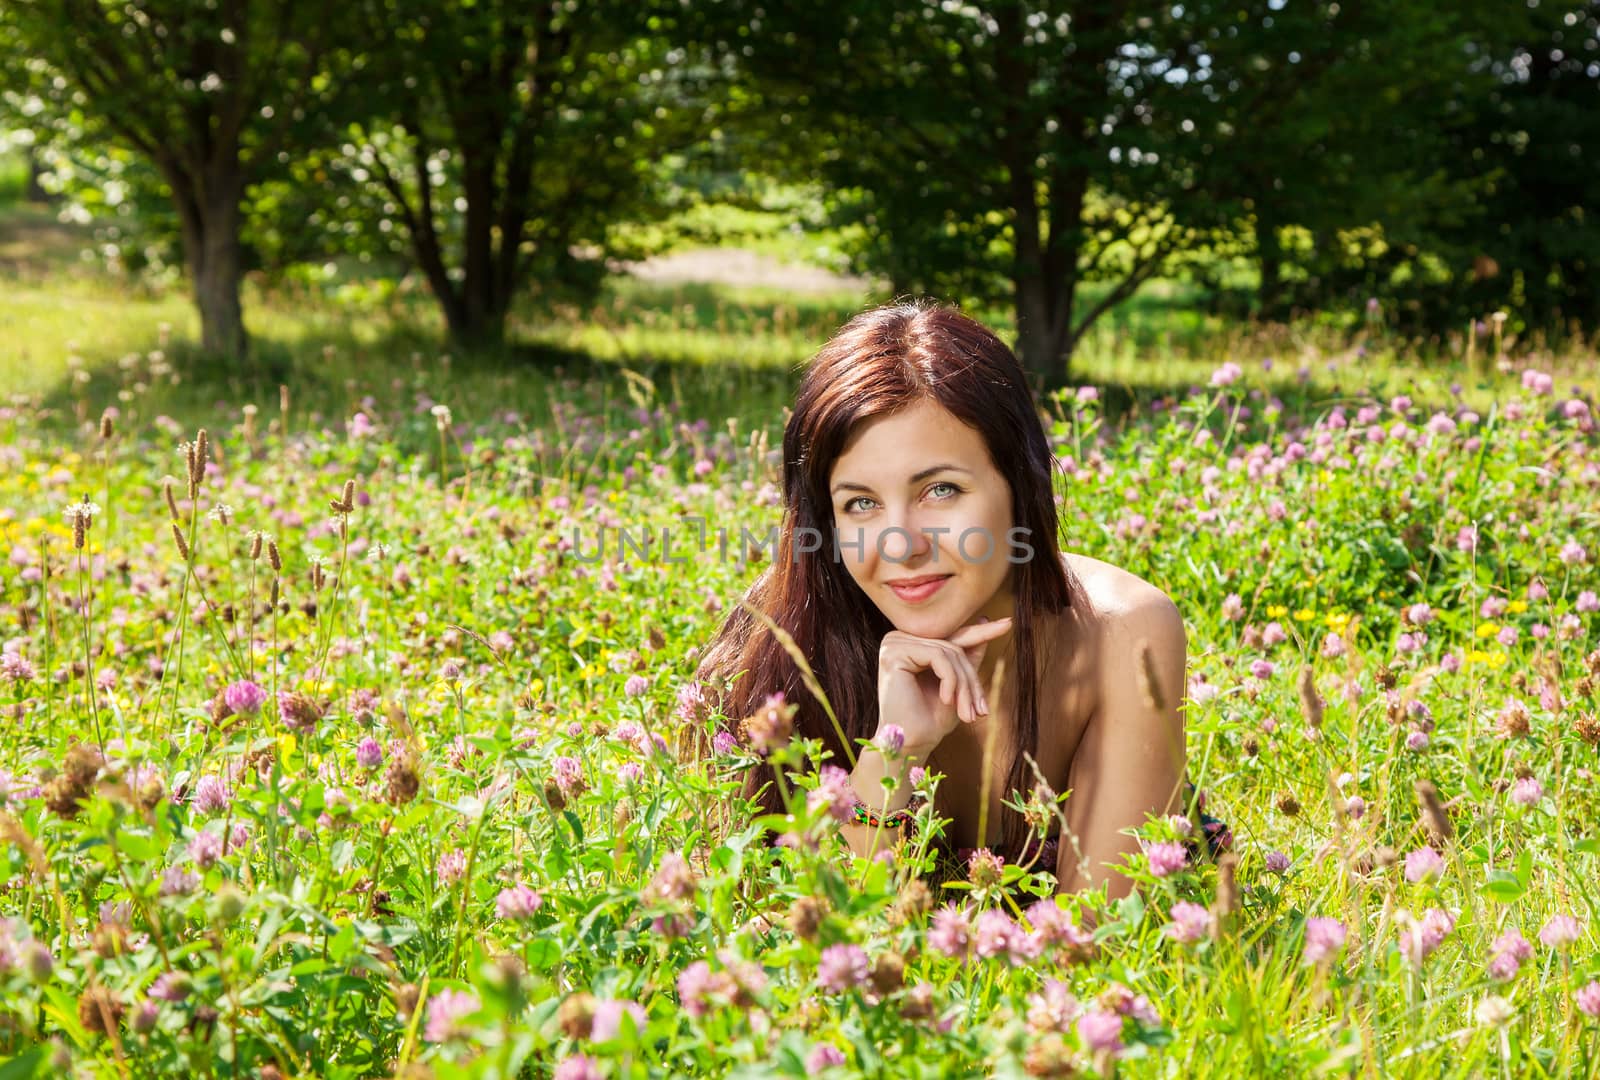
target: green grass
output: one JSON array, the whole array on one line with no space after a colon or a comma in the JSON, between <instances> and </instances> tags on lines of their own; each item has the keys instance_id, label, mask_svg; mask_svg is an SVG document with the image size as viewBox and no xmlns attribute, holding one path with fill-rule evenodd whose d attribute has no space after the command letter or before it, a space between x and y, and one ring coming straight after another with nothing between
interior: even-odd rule
<instances>
[{"instance_id":1,"label":"green grass","mask_svg":"<svg viewBox=\"0 0 1600 1080\"><path fill-rule=\"evenodd\" d=\"M748 417L777 414L806 358L848 317L882 297L850 290L797 296L770 289L693 284L666 285L615 277L592 307L514 311L505 348L467 356L448 346L436 305L421 287L379 300L333 301L323 288L291 284L268 290L248 282L244 295L254 354L241 364L220 364L195 354L198 323L186 293L108 276L82 257L89 231L61 225L43 208L14 208L0 215L0 393L38 397L73 417L127 358L162 350L178 376L154 388L144 403L188 423L220 399L276 408L279 385L290 385L305 413L347 414L367 396L386 406L438 373L442 357L450 357L448 393L463 402L502 402L531 416L542 415L552 378L600 379L617 401L627 399L628 369L656 382L688 408L734 406ZM1480 346L1473 370L1450 360L1464 350L1461 342L1412 343L1385 336L1379 327L1350 329L1320 321L1264 328L1206 313L1194 285L1155 280L1092 326L1073 360L1072 380L1101 385L1114 412L1203 383L1224 360L1241 362L1247 383L1299 395L1410 393L1425 401L1448 402L1453 382L1480 409L1511 383L1489 365L1489 346ZM1592 390L1597 384L1592 357L1533 356L1525 361ZM978 312L1004 336L1011 332L1009 311ZM1099 287L1089 286L1082 304L1093 303Z\"/></svg>"},{"instance_id":2,"label":"green grass","mask_svg":"<svg viewBox=\"0 0 1600 1080\"><path fill-rule=\"evenodd\" d=\"M1125 858L1132 898L1063 897L1067 916L1096 922L1093 947L1055 942L1015 965L936 941L910 881L967 910L1049 925L1053 867L1010 867L1009 890L929 855L924 831L885 864L844 857L820 808L794 797L791 845L768 849L730 795L750 757L739 745L707 762L652 751L648 733L680 745L694 730L679 706L703 647L761 568L725 558L585 564L560 542L611 517L690 546L686 514L759 536L780 514L762 489L780 478L769 450L800 363L864 298L615 281L590 310L518 311L506 349L454 354L425 295L340 306L306 289L246 292L257 352L243 365L196 356L188 298L108 279L76 260L81 236L5 214L0 239L16 255L0 287L0 640L11 654L0 689L0 1042L1 1074L34 1075L65 1056L82 1074L480 1077L536 1074L583 1053L614 1075L801 1076L824 1044L846 1060L827 1077L1025 1076L1070 1059L1077 1074L1144 1078L1592 1076L1600 1066L1600 1022L1579 1010L1600 974L1596 679L1600 676L1595 434L1503 373L1418 361L1424 350L1327 326L1248 328L1198 315L1183 284L1155 283L1089 337L1077 367L1102 400L1050 403L1064 546L1131 570L1175 598L1187 627L1186 715L1188 770L1236 835L1235 890L1209 860L1158 876L1145 853ZM848 944L905 971L906 990L829 992L821 950ZM1063 993L1109 1020L1127 1049L1115 1064L1086 1050ZM215 468L175 487L173 524L161 480L187 472L180 440L205 427ZM1406 960L1407 920L1435 908L1454 922L1430 957ZM1451 432L1427 425L1454 380L1489 406ZM596 1000L634 1003L646 1022L605 1041L586 1023ZM226 715L218 692L245 680L298 695ZM1305 952L1309 916L1339 920L1348 936L1321 961ZM1489 958L1513 929L1534 943L1530 959L1496 979ZM1179 941L1180 903L1225 909L1215 932ZM1593 358L1530 355L1529 362L1593 387ZM1448 799L1448 838L1430 840L1418 780ZM1431 844L1443 855L1438 877L1408 881L1404 857ZM1185 392L1229 359L1246 371L1230 390ZM1538 942L1552 915L1579 919L1577 942ZM1377 410L1346 428L1329 419L1335 396ZM85 496L100 505L79 538L63 511ZM1387 397L1406 388L1408 437L1370 438L1402 422ZM816 934L793 933L791 914L821 904ZM1176 842L1177 822L1145 822L1142 840ZM696 1009L700 964L725 981ZM94 427L107 405L121 412L108 441ZM1308 456L1294 456L1287 432L1304 423ZM1265 388L1283 391L1285 415L1262 406ZM97 1030L121 1008L116 1042ZM226 806L196 799L202 777ZM374 429L345 433L358 408ZM350 482L354 507L329 507ZM439 1023L452 999L473 1008Z\"/></svg>"},{"instance_id":3,"label":"green grass","mask_svg":"<svg viewBox=\"0 0 1600 1080\"><path fill-rule=\"evenodd\" d=\"M27 192L28 168L25 156L14 151L0 151L0 209L4 209L22 201Z\"/></svg>"},{"instance_id":4,"label":"green grass","mask_svg":"<svg viewBox=\"0 0 1600 1080\"><path fill-rule=\"evenodd\" d=\"M825 1043L846 1059L828 1077L1026 1076L1053 1057L1105 1076L1070 1015L1039 1008L1045 994L1115 1013L1120 1078L1587 1076L1600 1064L1600 1024L1576 1005L1600 972L1592 882L1600 864L1594 677L1600 677L1593 475L1600 443L1541 397L1406 443L1331 425L1310 396L1276 422L1240 388L1185 396L1177 408L1118 427L1093 403L1069 406L1046 434L1082 470L1059 478L1065 544L1155 581L1179 602L1188 630L1188 770L1237 837L1233 901L1208 859L1159 876L1140 852L1123 860L1134 897L1051 899L1053 867L1011 867L1010 890L929 855L925 830L885 864L847 858L802 791L784 828L807 841L769 850L729 795L750 755L739 747L705 762L652 752L646 730L677 746L694 729L678 713L696 655L761 568L712 557L583 564L559 543L606 515L690 542L686 513L759 535L779 512L755 494L778 473L729 414L747 409L770 426L780 402L747 402L729 373L775 370L677 359L653 388L628 377L576 378L580 362L514 354L469 363L348 328L329 358L312 349L336 329L307 315L272 346L289 364L290 407L230 393L246 376L208 366L172 375L146 352L100 371L56 404L91 423L68 431L27 403L0 416L0 637L32 673L0 678L0 919L0 942L20 959L0 966L0 1052L22 1076L61 1053L88 1075L262 1072L352 1080L374 1075L518 1076L585 1053L612 1075L807 1076L806 1058ZM1054 942L1014 964L935 940L910 880L975 917L1095 919L1093 947ZM906 990L831 992L819 969L823 949L848 944L904 965ZM161 489L194 425L206 427L211 450L192 509L177 485L180 549ZM582 995L637 1004L645 1030L596 1040ZM1405 960L1406 919L1436 907L1454 923L1426 960ZM341 421L361 392L400 380L367 436L346 436ZM224 715L218 692L245 679L299 696ZM1318 420L1334 459L1289 458L1284 428ZM1536 944L1508 979L1487 970L1496 942L1513 929ZM1229 907L1215 933L1176 941L1182 904ZM1416 781L1445 793L1452 836L1429 841ZM1304 947L1309 916L1339 920L1348 936L1319 962ZM748 979L693 1009L698 964ZM1405 855L1436 844L1444 869L1433 880L1406 880ZM64 508L86 496L99 505L80 552ZM1577 942L1545 946L1538 930L1567 913L1580 920ZM1284 468L1258 478L1228 461L1257 446ZM93 1023L103 993L126 1012L113 1043ZM552 397L539 424L503 413L533 393ZM453 1025L435 1022L446 990L476 1004ZM720 331L696 329L692 294L673 294L690 343ZM817 934L794 934L790 913L820 902ZM100 408L122 409L109 442L92 434ZM1176 842L1175 822L1145 822L1142 840ZM538 892L538 911L508 907L519 885ZM186 399L192 427L156 420ZM275 547L252 559L253 531L270 532ZM1538 798L1513 796L1522 774L1539 780ZM431 401L450 405L454 425L438 429ZM1405 625L1427 603L1426 641ZM670 386L706 373L692 400ZM1484 534L1473 552L1456 540L1472 524ZM202 777L227 806L196 799ZM355 508L329 509L349 481Z\"/></svg>"}]
</instances>

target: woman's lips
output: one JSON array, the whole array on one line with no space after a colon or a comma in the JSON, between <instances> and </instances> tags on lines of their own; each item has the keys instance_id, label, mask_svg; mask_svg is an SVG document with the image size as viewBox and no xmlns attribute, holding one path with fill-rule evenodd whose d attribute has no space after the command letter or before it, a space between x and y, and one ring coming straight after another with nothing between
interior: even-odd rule
<instances>
[{"instance_id":1,"label":"woman's lips","mask_svg":"<svg viewBox=\"0 0 1600 1080\"><path fill-rule=\"evenodd\" d=\"M949 578L948 574L931 581L918 585L907 586L890 583L890 587L901 600L908 603L917 603L932 597Z\"/></svg>"}]
</instances>

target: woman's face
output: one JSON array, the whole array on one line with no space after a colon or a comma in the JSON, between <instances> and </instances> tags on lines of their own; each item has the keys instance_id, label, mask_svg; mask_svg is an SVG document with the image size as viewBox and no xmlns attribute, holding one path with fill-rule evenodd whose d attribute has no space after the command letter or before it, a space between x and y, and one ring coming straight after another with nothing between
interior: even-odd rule
<instances>
[{"instance_id":1,"label":"woman's face","mask_svg":"<svg viewBox=\"0 0 1600 1080\"><path fill-rule=\"evenodd\" d=\"M917 636L942 639L980 615L995 619L1012 615L1011 559L1023 553L1007 532L1012 526L1010 485L994 467L981 436L935 402L925 399L898 412L864 421L856 428L830 473L829 488L840 559L855 582L896 628ZM895 589L894 583L933 577L943 579L933 590ZM833 558L833 537L825 538L818 557Z\"/></svg>"}]
</instances>

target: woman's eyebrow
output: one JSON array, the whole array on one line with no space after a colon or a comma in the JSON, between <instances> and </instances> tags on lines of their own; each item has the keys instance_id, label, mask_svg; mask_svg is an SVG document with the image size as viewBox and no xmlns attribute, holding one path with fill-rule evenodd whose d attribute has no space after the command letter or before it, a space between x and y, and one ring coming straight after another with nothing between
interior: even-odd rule
<instances>
[{"instance_id":1,"label":"woman's eyebrow","mask_svg":"<svg viewBox=\"0 0 1600 1080\"><path fill-rule=\"evenodd\" d=\"M907 482L908 486L914 485L941 471L959 471L970 475L971 471L960 466L947 463L932 466L922 470L911 476ZM830 493L836 493L842 490L871 491L869 486L848 482L841 482L833 486Z\"/></svg>"}]
</instances>

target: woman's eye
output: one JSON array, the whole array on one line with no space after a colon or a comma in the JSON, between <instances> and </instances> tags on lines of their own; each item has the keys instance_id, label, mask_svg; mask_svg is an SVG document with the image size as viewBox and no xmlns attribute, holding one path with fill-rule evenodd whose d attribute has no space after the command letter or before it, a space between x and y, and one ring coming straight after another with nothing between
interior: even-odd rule
<instances>
[{"instance_id":1,"label":"woman's eye","mask_svg":"<svg viewBox=\"0 0 1600 1080\"><path fill-rule=\"evenodd\" d=\"M942 501L954 497L963 491L960 487L950 482L937 482L927 489L927 493L938 498ZM846 514L856 512L858 508L857 503L871 503L872 499L865 497L856 497L847 501L842 508ZM948 494L938 495L939 489L948 489Z\"/></svg>"}]
</instances>

